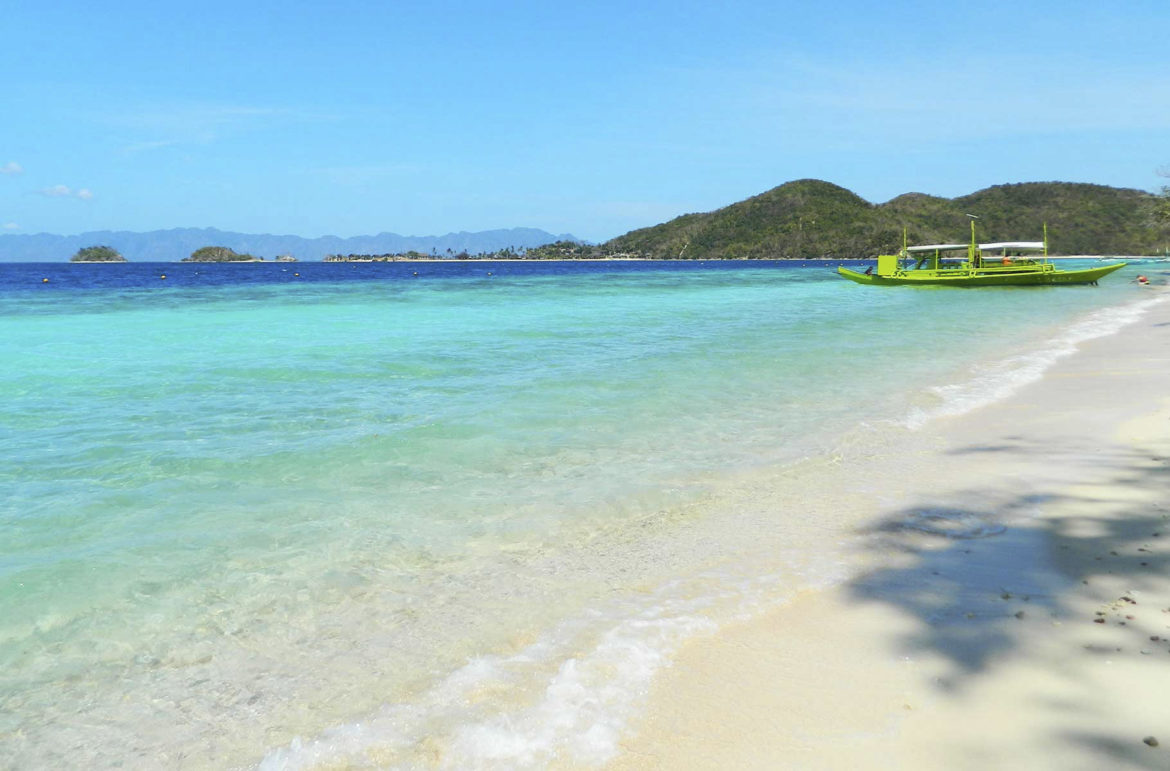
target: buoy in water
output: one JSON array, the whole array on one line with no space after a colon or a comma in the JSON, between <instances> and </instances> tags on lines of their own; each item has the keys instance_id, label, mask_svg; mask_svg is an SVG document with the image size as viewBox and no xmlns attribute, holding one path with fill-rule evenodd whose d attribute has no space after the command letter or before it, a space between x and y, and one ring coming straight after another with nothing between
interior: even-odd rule
<instances>
[{"instance_id":1,"label":"buoy in water","mask_svg":"<svg viewBox=\"0 0 1170 771\"><path fill-rule=\"evenodd\" d=\"M49 279L47 277L42 279L42 283L48 283L49 281Z\"/></svg>"},{"instance_id":2,"label":"buoy in water","mask_svg":"<svg viewBox=\"0 0 1170 771\"><path fill-rule=\"evenodd\" d=\"M163 275L160 275L160 279L164 280L166 279L166 275L165 274L161 274Z\"/></svg>"}]
</instances>

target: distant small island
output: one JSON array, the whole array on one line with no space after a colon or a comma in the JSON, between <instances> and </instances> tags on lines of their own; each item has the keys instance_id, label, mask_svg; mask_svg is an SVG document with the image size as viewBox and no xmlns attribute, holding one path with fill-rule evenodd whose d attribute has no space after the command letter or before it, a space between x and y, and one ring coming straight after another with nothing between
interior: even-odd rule
<instances>
[{"instance_id":1,"label":"distant small island","mask_svg":"<svg viewBox=\"0 0 1170 771\"><path fill-rule=\"evenodd\" d=\"M183 258L180 262L262 262L263 258L248 254L238 253L228 247L218 246L208 246L195 250L190 256Z\"/></svg>"},{"instance_id":2,"label":"distant small island","mask_svg":"<svg viewBox=\"0 0 1170 771\"><path fill-rule=\"evenodd\" d=\"M124 263L128 261L116 250L108 246L93 246L81 248L69 261L73 263Z\"/></svg>"},{"instance_id":3,"label":"distant small island","mask_svg":"<svg viewBox=\"0 0 1170 771\"><path fill-rule=\"evenodd\" d=\"M329 254L323 258L322 262L385 262L408 261L427 261L439 259L436 255L422 253L414 251L397 253L371 254Z\"/></svg>"}]
</instances>

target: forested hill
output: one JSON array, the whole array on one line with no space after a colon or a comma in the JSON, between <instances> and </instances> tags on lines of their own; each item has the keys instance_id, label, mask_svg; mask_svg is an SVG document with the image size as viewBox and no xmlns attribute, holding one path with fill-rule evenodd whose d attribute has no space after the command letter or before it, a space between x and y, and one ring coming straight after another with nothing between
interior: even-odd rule
<instances>
[{"instance_id":1,"label":"forested hill","mask_svg":"<svg viewBox=\"0 0 1170 771\"><path fill-rule=\"evenodd\" d=\"M867 257L895 251L901 245L903 227L910 243L967 242L969 237L968 213L976 215L978 240L1040 240L1044 222L1048 222L1050 250L1052 254L1160 254L1170 243L1170 222L1158 220L1154 213L1158 197L1143 191L1088 184L1055 182L998 185L953 200L910 192L883 204L872 204L846 189L824 181L807 179L790 182L762 194L709 213L689 214L659 225L626 233L601 246L605 252L674 259Z\"/></svg>"}]
</instances>

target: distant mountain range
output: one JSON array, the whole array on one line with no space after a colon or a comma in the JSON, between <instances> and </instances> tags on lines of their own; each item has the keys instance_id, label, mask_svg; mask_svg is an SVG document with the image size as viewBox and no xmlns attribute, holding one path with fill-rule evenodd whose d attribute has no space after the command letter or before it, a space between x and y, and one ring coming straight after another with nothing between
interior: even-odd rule
<instances>
[{"instance_id":1,"label":"distant mountain range","mask_svg":"<svg viewBox=\"0 0 1170 771\"><path fill-rule=\"evenodd\" d=\"M287 254L302 260L319 260L330 254L380 254L413 251L444 257L463 252L474 254L499 251L511 247L520 250L560 241L580 241L570 234L554 235L538 229L518 228L473 232L450 233L442 236L404 236L392 233L343 238L334 236L307 238L291 235L247 234L208 228L181 228L146 232L97 231L68 236L45 234L0 234L0 262L49 262L68 261L80 248L99 245L111 246L130 261L177 261L187 257L197 249L208 246L224 246L236 251L270 259Z\"/></svg>"},{"instance_id":2,"label":"distant mountain range","mask_svg":"<svg viewBox=\"0 0 1170 771\"><path fill-rule=\"evenodd\" d=\"M1052 254L1155 254L1170 247L1170 221L1158 216L1159 197L1140 190L1079 183L1041 182L999 185L951 199L910 192L881 204L872 204L847 189L825 181L806 179L786 183L759 195L707 213L687 214L657 226L636 230L592 248L600 253L676 259L870 257L880 253L892 253L901 246L904 227L909 243L966 243L969 238L969 214L977 215L977 237L982 241L1039 240L1046 222Z\"/></svg>"}]
</instances>

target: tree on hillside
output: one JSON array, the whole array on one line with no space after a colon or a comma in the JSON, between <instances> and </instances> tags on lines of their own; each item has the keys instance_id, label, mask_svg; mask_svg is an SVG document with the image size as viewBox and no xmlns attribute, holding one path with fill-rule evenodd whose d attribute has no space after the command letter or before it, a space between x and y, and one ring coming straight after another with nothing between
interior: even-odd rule
<instances>
[{"instance_id":1,"label":"tree on hillside","mask_svg":"<svg viewBox=\"0 0 1170 771\"><path fill-rule=\"evenodd\" d=\"M102 245L103 246L91 246L82 248L69 260L72 262L127 262L121 254L111 247Z\"/></svg>"},{"instance_id":2,"label":"tree on hillside","mask_svg":"<svg viewBox=\"0 0 1170 771\"><path fill-rule=\"evenodd\" d=\"M1159 197L1155 210L1156 217L1163 223L1170 224L1170 185L1162 185ZM1160 176L1166 178L1170 178L1170 165L1166 165L1158 169L1156 173Z\"/></svg>"}]
</instances>

